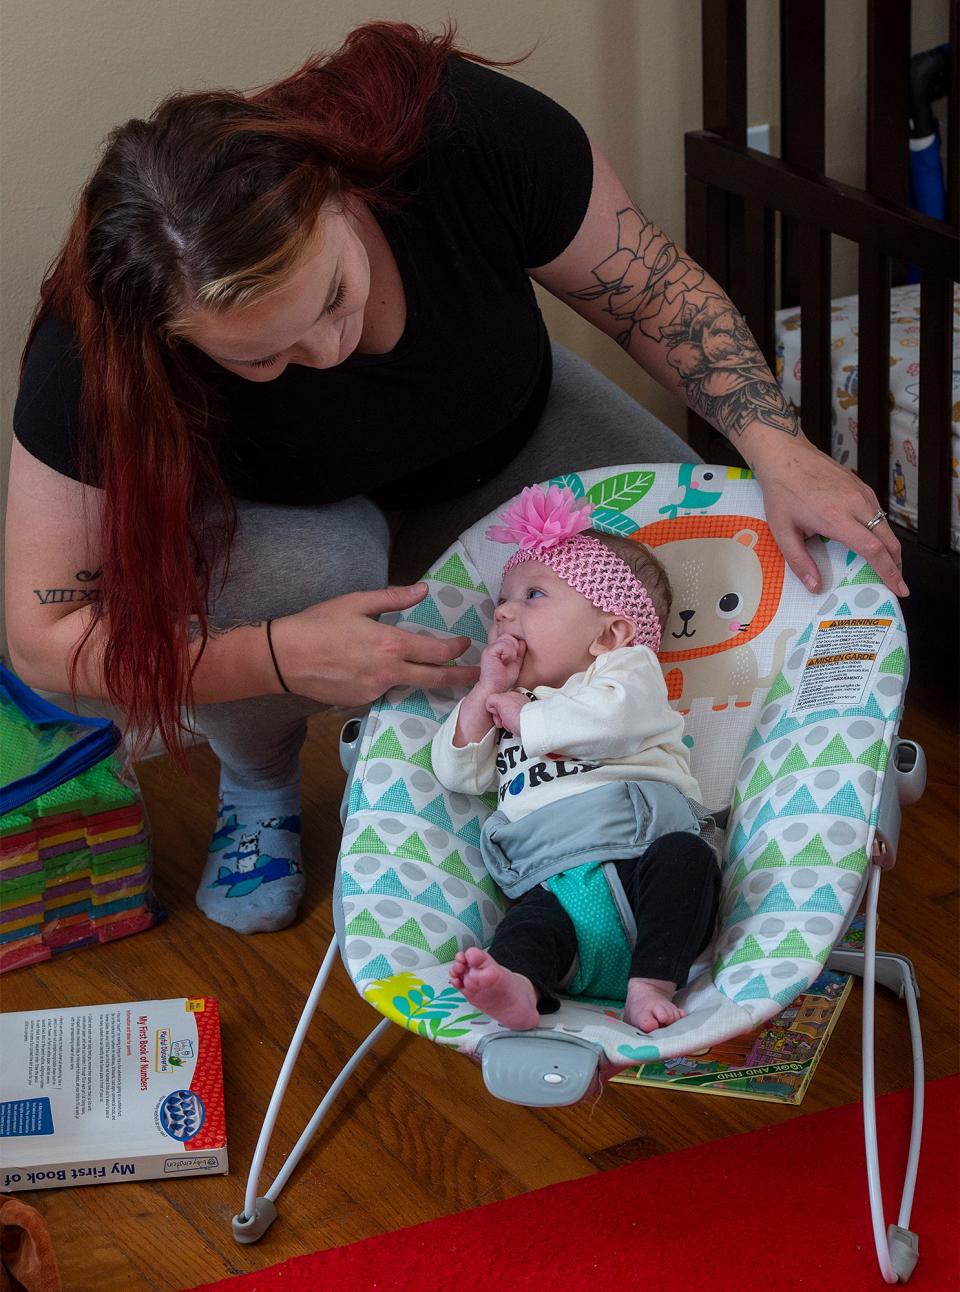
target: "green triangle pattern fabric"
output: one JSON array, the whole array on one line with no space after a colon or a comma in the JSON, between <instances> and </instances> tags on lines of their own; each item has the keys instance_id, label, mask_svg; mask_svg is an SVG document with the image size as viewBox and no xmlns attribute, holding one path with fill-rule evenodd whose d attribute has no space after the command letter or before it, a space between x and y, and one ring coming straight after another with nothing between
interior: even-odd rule
<instances>
[{"instance_id":1,"label":"green triangle pattern fabric","mask_svg":"<svg viewBox=\"0 0 960 1292\"><path fill-rule=\"evenodd\" d=\"M481 822L488 809L485 804L445 792L434 777L429 747L440 720L454 702L454 691L426 693L408 688L396 688L370 712L350 790L349 811L340 863L346 963L358 984L385 977L384 964L394 974L446 965L460 947L488 943L506 904L482 866L478 848ZM428 578L430 594L397 622L471 636L476 644L469 653L476 659L485 639L494 604L464 552L454 550Z\"/></svg>"}]
</instances>

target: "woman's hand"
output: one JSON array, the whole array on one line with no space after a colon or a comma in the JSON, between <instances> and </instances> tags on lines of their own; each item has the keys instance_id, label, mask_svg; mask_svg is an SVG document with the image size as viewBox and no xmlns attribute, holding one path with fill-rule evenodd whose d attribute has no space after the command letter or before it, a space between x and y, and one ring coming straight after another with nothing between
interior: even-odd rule
<instances>
[{"instance_id":1,"label":"woman's hand","mask_svg":"<svg viewBox=\"0 0 960 1292\"><path fill-rule=\"evenodd\" d=\"M397 684L429 688L473 685L479 677L478 667L448 667L470 646L470 637L460 636L443 639L376 622L379 615L408 609L423 600L429 590L424 582L407 587L395 587L347 594L273 621L272 638L279 668L290 691L328 704L349 705L370 703Z\"/></svg>"},{"instance_id":2,"label":"woman's hand","mask_svg":"<svg viewBox=\"0 0 960 1292\"><path fill-rule=\"evenodd\" d=\"M885 519L871 530L865 526L880 510L876 494L853 473L813 446L804 436L790 437L769 433L761 446L745 454L763 490L766 518L790 568L812 593L820 590L820 573L805 546L805 539L816 533L843 543L867 560L889 589L898 596L909 595L902 577L900 543Z\"/></svg>"}]
</instances>

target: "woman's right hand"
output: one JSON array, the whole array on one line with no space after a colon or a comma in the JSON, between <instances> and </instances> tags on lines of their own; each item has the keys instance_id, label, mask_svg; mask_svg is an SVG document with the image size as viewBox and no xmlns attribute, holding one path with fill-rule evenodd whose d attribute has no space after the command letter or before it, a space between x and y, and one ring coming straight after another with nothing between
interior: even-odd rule
<instances>
[{"instance_id":1,"label":"woman's right hand","mask_svg":"<svg viewBox=\"0 0 960 1292\"><path fill-rule=\"evenodd\" d=\"M395 685L410 685L428 689L472 685L479 679L479 668L449 666L468 649L471 639L465 636L440 638L377 622L382 614L410 609L426 597L428 586L423 582L407 587L394 587L346 594L272 621L272 640L279 668L290 691L330 705L369 704Z\"/></svg>"}]
</instances>

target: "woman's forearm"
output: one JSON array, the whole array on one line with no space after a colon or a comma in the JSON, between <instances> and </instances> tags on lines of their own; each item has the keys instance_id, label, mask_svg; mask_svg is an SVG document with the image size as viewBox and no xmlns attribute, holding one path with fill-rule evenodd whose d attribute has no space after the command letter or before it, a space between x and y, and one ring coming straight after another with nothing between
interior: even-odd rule
<instances>
[{"instance_id":1,"label":"woman's forearm","mask_svg":"<svg viewBox=\"0 0 960 1292\"><path fill-rule=\"evenodd\" d=\"M79 696L109 699L103 675L103 657L107 629L102 621L96 623L80 649L75 678L71 678L71 665L77 646L87 630L94 612L89 606L54 619L33 634L29 643L18 642L15 631L11 629L9 642L11 661L21 678L33 688L60 693L70 693L72 680ZM203 649L195 622L188 627L190 651L194 664L192 680L194 704L240 699L281 692L266 640L266 621L252 621L212 628Z\"/></svg>"},{"instance_id":2,"label":"woman's forearm","mask_svg":"<svg viewBox=\"0 0 960 1292\"><path fill-rule=\"evenodd\" d=\"M717 282L635 206L617 211L617 249L591 270L595 282L569 294L580 302L580 311L592 316L657 381L678 396L733 443L749 463L761 445L783 446L782 436L797 437L802 433L795 412L785 399L744 318Z\"/></svg>"}]
</instances>

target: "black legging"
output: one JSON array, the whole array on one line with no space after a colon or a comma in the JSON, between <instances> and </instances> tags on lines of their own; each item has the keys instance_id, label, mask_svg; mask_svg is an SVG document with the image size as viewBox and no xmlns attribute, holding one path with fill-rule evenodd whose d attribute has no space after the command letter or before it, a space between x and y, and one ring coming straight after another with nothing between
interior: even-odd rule
<instances>
[{"instance_id":1,"label":"black legging","mask_svg":"<svg viewBox=\"0 0 960 1292\"><path fill-rule=\"evenodd\" d=\"M696 957L711 940L718 907L720 876L715 854L701 837L689 832L673 832L656 839L639 858L626 859L615 863L637 926L636 945L631 958L630 976L668 981L683 986ZM578 952L574 924L554 894L538 884L507 910L496 930L489 950L496 962L529 978L540 993L539 1009L542 1014L556 1011L560 987Z\"/></svg>"}]
</instances>

